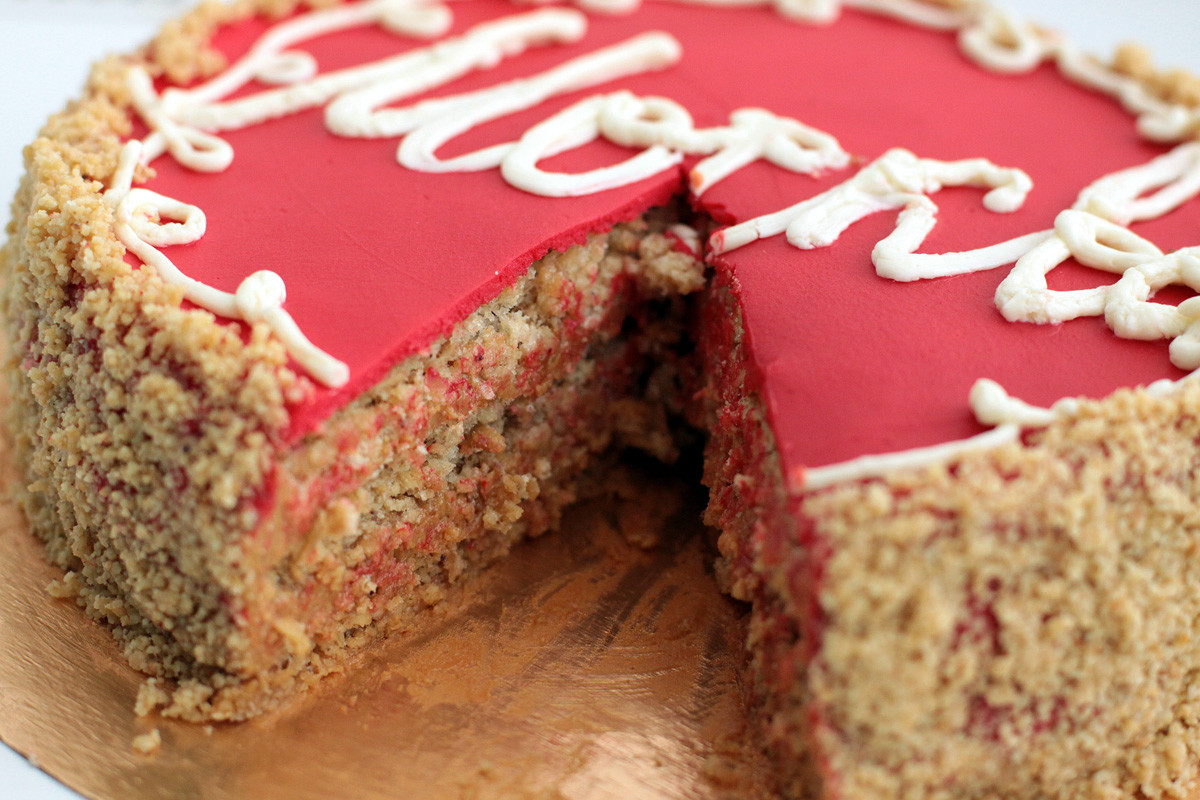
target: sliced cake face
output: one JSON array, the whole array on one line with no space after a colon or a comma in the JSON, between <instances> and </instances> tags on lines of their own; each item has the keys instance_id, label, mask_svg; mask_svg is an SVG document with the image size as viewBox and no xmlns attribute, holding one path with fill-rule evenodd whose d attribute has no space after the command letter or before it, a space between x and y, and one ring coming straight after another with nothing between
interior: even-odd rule
<instances>
[{"instance_id":1,"label":"sliced cake face","mask_svg":"<svg viewBox=\"0 0 1200 800\"><path fill-rule=\"evenodd\" d=\"M233 159L224 171L201 174L162 154L147 188L204 210L208 226L198 243L162 250L184 273L231 294L252 270L270 269L284 278L287 311L316 347L349 369L342 386L320 386L292 409L292 434L307 432L406 355L417 351L519 275L533 259L682 192L690 168L691 202L720 225L711 254L717 268L729 271L745 316L751 354L787 472L799 488L806 468L955 441L985 431L970 403L972 386L983 377L1035 406L1184 375L1192 361L1169 357L1168 338L1187 330L1187 318L1130 322L1116 335L1121 316L1163 317L1161 307L1106 305L1106 286L1115 282L1112 251L1095 257L1048 248L1010 282L1003 316L994 296L1019 256L1051 237L1060 213L1076 207L1087 237L1113 245L1117 234L1092 222L1135 233L1114 248L1139 253L1126 267L1190 244L1190 188L1155 211L1124 220L1130 201L1193 170L1191 156L1116 189L1101 184L1090 201L1080 195L1101 177L1149 163L1186 136L1186 124L1167 125L1170 106L1053 38L990 11L895 3L873 13L844 9L832 23L788 18L767 8L715 8L653 2L621 15L529 8L484 0L437 11L384 4L357 6L358 17L305 16L285 23L252 21L221 29L212 42L235 66L159 106L150 94L141 116L165 112L180 124L218 130ZM311 54L316 74L270 76L296 81L284 90L251 75L273 48ZM899 265L911 251L937 255L1006 243L1013 245L960 263L915 259L919 275L997 266L980 272L914 280ZM1113 95L1123 91L1149 113L1142 126L1166 142L1151 142ZM872 265L872 250L896 228L900 208L908 208L904 243L890 238ZM1093 290L1083 306L1038 289L1043 274L1049 290ZM1035 324L1064 302L1081 318L1059 324ZM910 232L922 216L937 216L925 237ZM357 77L343 70L366 64L375 72ZM511 157L497 144L521 142ZM318 33L295 25L309 19Z\"/></svg>"}]
</instances>

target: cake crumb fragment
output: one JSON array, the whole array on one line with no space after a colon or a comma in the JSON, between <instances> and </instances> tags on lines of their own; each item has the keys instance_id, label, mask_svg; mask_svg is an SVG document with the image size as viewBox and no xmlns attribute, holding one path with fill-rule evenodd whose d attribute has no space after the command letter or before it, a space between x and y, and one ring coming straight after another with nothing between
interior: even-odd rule
<instances>
[{"instance_id":1,"label":"cake crumb fragment","mask_svg":"<svg viewBox=\"0 0 1200 800\"><path fill-rule=\"evenodd\" d=\"M130 743L133 750L144 755L152 755L160 750L162 743L162 737L158 728L153 728L148 732L135 736Z\"/></svg>"},{"instance_id":2,"label":"cake crumb fragment","mask_svg":"<svg viewBox=\"0 0 1200 800\"><path fill-rule=\"evenodd\" d=\"M159 679L150 676L139 687L134 708L134 712L137 717L146 717L158 708L166 706L170 701L170 695Z\"/></svg>"}]
</instances>

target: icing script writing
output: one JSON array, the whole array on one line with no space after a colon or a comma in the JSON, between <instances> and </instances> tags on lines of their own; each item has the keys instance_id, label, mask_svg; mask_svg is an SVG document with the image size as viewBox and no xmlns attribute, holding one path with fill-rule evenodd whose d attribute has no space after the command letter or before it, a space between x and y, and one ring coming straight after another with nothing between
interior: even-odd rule
<instances>
[{"instance_id":1,"label":"icing script writing","mask_svg":"<svg viewBox=\"0 0 1200 800\"><path fill-rule=\"evenodd\" d=\"M331 10L308 12L273 27L223 73L193 88L157 91L144 68L131 67L127 79L134 107L151 132L140 142L128 142L107 193L121 242L194 303L224 317L268 324L294 360L319 382L336 387L349 381L348 367L310 342L283 308L287 290L275 272L255 272L230 295L182 274L159 248L198 240L204 234L204 214L196 207L132 185L135 166L168 154L193 171L218 172L231 166L235 152L219 134L321 106L328 131L340 137L399 138L396 159L405 168L427 172L498 170L509 185L553 198L583 195L637 182L697 156L688 184L694 197L758 159L800 174L843 168L851 161L834 136L759 107L733 110L726 125L698 129L687 109L671 99L616 91L588 96L534 125L515 140L447 159L437 156L445 144L480 124L622 78L668 68L681 59L681 44L666 32L648 32L570 59L542 72L478 90L400 105L408 99L533 48L577 43L587 34L587 18L577 10L549 8L514 14L446 38L453 19L447 6L413 0L369 0ZM983 206L996 213L1020 208L1033 184L1024 172L979 159L944 162L892 149L834 188L785 209L718 230L707 244L718 255L777 234L799 249L829 246L849 226L874 212L898 211L895 229L875 246L871 257L881 277L906 281L962 274L1016 263L996 291L996 306L1011 321L1061 322L1087 315L1102 316L1118 336L1171 339L1171 360L1185 370L1200 369L1200 297L1173 307L1149 301L1155 292L1171 283L1200 290L1200 247L1167 254L1127 228L1134 222L1165 214L1200 192L1200 144L1186 144L1150 163L1096 180L1048 229L963 253L925 254L917 252L936 223L937 207L930 196L951 185L984 189ZM963 51L989 69L1016 73L1051 59L1068 78L1114 97L1137 116L1142 134L1161 141L1184 139L1200 128L1200 113L1155 98L1141 83L1103 66L1056 36L978 2L951 9L908 0L694 0L705 4L770 4L783 16L811 23L832 22L844 4L936 29L956 30ZM997 428L974 439L919 451L869 457L808 472L808 488L1011 440L1019 428L1045 424L1073 410L1066 401L1049 410L1025 407L983 382L971 396L979 421ZM434 43L376 61L321 74L314 59L293 46L317 36L365 24ZM580 173L549 172L538 163L599 138L640 151L616 164ZM1086 266L1121 275L1113 285L1072 292L1049 291L1045 275L1069 257ZM611 12L632 10L637 0L585 0L584 8ZM254 82L271 87L230 99Z\"/></svg>"},{"instance_id":2,"label":"icing script writing","mask_svg":"<svg viewBox=\"0 0 1200 800\"><path fill-rule=\"evenodd\" d=\"M370 0L336 9L311 12L271 28L240 60L215 78L192 89L169 88L158 94L144 69L131 68L128 81L135 108L152 133L123 153L124 166L108 192L122 242L167 280L184 288L187 299L225 317L267 322L293 358L319 382L338 387L350 378L346 365L310 344L281 306L286 291L278 275L266 272L249 277L244 295L268 304L254 311L237 303L235 295L218 291L182 274L158 248L197 240L203 233L204 217L199 208L131 186L132 159L149 163L166 152L188 168L211 173L229 168L235 153L219 133L324 105L328 130L346 137L402 137L396 159L407 168L429 172L499 168L504 178L519 189L550 196L575 196L631 183L679 164L686 154L706 156L689 172L690 189L697 196L744 165L760 158L798 173L845 166L849 158L832 136L765 110L749 108L733 111L728 126L697 130L687 110L667 98L642 98L622 91L585 99L531 128L518 140L443 161L435 153L447 141L484 121L536 106L551 97L672 65L680 58L679 42L665 33L648 33L568 61L538 75L471 92L395 108L393 104L535 47L576 42L586 33L586 18L577 11L546 9L481 24L461 36L356 67L319 74L315 59L292 46L316 36L370 23L409 37L437 38L449 31L453 16L445 6L408 0ZM984 7L972 19L913 0L876 0L858 5L933 28L962 28L964 47L983 63L1006 62L1004 41L1016 26ZM580 174L549 173L537 167L539 161L599 137L644 151L619 164ZM839 4L825 0L782 0L774 5L783 16L809 22L827 22L837 15ZM254 81L277 86L234 100L224 100ZM598 0L582 5L602 11L630 10L627 4ZM909 217L928 211L928 204L915 201L905 209ZM261 288L270 285L269 304Z\"/></svg>"},{"instance_id":3,"label":"icing script writing","mask_svg":"<svg viewBox=\"0 0 1200 800\"><path fill-rule=\"evenodd\" d=\"M1155 292L1174 283L1200 292L1200 247L1189 247L1167 254L1126 227L1131 223L1161 216L1200 194L1200 142L1189 142L1141 166L1107 175L1082 190L1072 208L1059 213L1052 228L978 250L946 255L912 255L932 225L931 200L903 188L924 185L928 191L949 175L960 186L967 176L995 191L1008 190L1001 203L1017 200L1020 178L966 162L949 165L919 160L904 151L891 151L850 182L778 214L744 223L734 246L762 229L770 234L787 229L790 242L799 247L823 246L856 219L887 208L902 208L895 231L876 246L872 258L880 274L900 281L967 273L1017 261L995 292L995 304L1007 320L1036 323L1059 323L1085 316L1102 316L1116 335L1134 339L1172 339L1169 352L1173 364L1195 375L1200 368L1200 296L1187 299L1175 306L1150 301ZM804 488L811 490L906 468L942 462L965 452L1016 441L1022 429L1043 426L1075 414L1079 403L1067 397L1048 409L1033 407L1007 395L996 383L982 378L973 388L969 402L979 423L994 429L969 439L884 455L872 455L804 472ZM1063 291L1048 289L1047 274L1070 257L1082 265L1121 276L1115 283L1088 289ZM1175 389L1179 382L1164 380L1146 388L1159 395ZM807 238L792 239L791 226L808 229ZM891 161L891 168L880 175L880 162ZM906 219L911 204L921 216ZM861 195L863 186L875 186L876 192Z\"/></svg>"},{"instance_id":4,"label":"icing script writing","mask_svg":"<svg viewBox=\"0 0 1200 800\"><path fill-rule=\"evenodd\" d=\"M319 382L338 387L350 378L347 366L311 344L281 307L285 292L280 276L270 272L253 275L244 294L268 304L253 312L230 296L183 275L158 248L197 240L204 232L202 210L131 185L133 159L148 163L166 152L194 171L215 172L228 168L234 159L233 148L216 134L325 104L326 127L337 136L373 138L403 136L396 159L407 168L429 172L497 169L515 187L546 196L577 196L635 182L681 163L685 155L706 155L690 172L690 187L696 195L758 158L800 173L845 166L849 158L832 136L760 108L733 111L729 125L697 130L687 110L667 98L643 98L624 91L584 99L528 130L520 139L443 161L435 154L442 145L480 123L541 104L549 98L675 64L681 55L679 43L666 33L647 33L570 60L544 72L477 91L434 99L399 108L390 105L534 47L580 40L587 27L582 13L564 9L539 10L478 25L463 35L379 61L320 75L312 58L289 47L316 35L371 23L410 36L441 36L452 20L446 7L393 0L371 0L354 6L307 14L273 28L227 71L196 88L156 91L145 69L131 68L128 80L134 106L152 132L140 143L130 143L123 154L123 165L107 194L118 218L117 232L123 243L169 282L183 286L187 299L225 317L268 322L291 356ZM601 137L643 151L620 164L577 174L551 173L538 168L538 161ZM233 100L221 101L254 80L283 85ZM262 287L272 286L269 303ZM159 217L179 220L159 225Z\"/></svg>"},{"instance_id":5,"label":"icing script writing","mask_svg":"<svg viewBox=\"0 0 1200 800\"><path fill-rule=\"evenodd\" d=\"M922 0L680 0L712 5L770 6L782 17L810 24L829 24L836 20L844 7L898 19L910 24L931 29L956 32L961 50L982 66L995 72L1014 73L1030 71L1045 61L1053 61L1063 74L1081 84L1113 96L1130 112L1137 116L1139 128L1148 139L1167 142L1180 140L1200 130L1200 108L1190 108L1159 98L1137 79L1114 71L1058 34L1040 27L1011 13L977 0L954 7L941 6ZM641 5L641 0L575 0L582 8L609 13L629 13Z\"/></svg>"},{"instance_id":6,"label":"icing script writing","mask_svg":"<svg viewBox=\"0 0 1200 800\"><path fill-rule=\"evenodd\" d=\"M1184 248L1168 255L1127 227L1130 223L1160 217L1200 194L1200 143L1186 143L1144 165L1107 175L1082 190L1072 208L1059 213L1052 230L1035 232L981 249L949 254L919 254L915 252L935 225L937 206L929 196L945 186L973 186L991 189L982 200L989 211L1006 212L1019 208L1033 184L1021 170L1001 168L981 159L947 162L919 158L904 149L893 149L835 188L776 213L760 216L717 232L710 238L710 249L717 255L782 232L796 248L809 249L831 245L848 226L872 213L899 209L895 230L875 246L871 258L879 276L904 281L965 274L1016 262L997 289L994 302L1009 321L1058 324L1083 316L1101 316L1118 336L1135 339L1171 339L1170 358L1177 367L1190 371L1200 368L1200 298L1190 298L1175 306L1150 302L1151 295L1170 284L1183 285L1200 292L1200 247ZM1069 257L1085 266L1122 276L1114 285L1074 291L1049 290L1046 275Z\"/></svg>"}]
</instances>

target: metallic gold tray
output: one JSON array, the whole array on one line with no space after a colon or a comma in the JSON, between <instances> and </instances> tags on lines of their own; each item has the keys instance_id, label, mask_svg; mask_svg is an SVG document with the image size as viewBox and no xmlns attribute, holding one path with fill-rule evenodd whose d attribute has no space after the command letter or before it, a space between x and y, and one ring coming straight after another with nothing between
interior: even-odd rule
<instances>
[{"instance_id":1,"label":"metallic gold tray","mask_svg":"<svg viewBox=\"0 0 1200 800\"><path fill-rule=\"evenodd\" d=\"M527 543L469 587L427 615L414 630L372 649L348 670L274 715L236 725L200 726L132 714L141 675L126 665L108 633L71 603L50 598L44 587L56 577L12 503L0 504L0 738L61 781L90 798L133 800L148 798L464 798L622 798L752 798L769 796L767 774L746 717L740 680L744 609L718 593L710 572L712 554L698 520L699 501L680 485L653 489L649 508L668 510L634 521L662 542L648 551L627 544L629 515L599 500L574 509L561 533ZM146 756L133 750L132 739L155 728L163 737L159 751Z\"/></svg>"}]
</instances>

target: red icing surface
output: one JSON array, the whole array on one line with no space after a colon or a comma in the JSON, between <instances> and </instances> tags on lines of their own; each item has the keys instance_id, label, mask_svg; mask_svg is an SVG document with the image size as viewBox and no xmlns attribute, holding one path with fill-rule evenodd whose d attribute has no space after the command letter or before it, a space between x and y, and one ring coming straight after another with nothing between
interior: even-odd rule
<instances>
[{"instance_id":1,"label":"red icing surface","mask_svg":"<svg viewBox=\"0 0 1200 800\"><path fill-rule=\"evenodd\" d=\"M1035 185L1023 209L1007 216L983 210L977 190L947 190L933 197L942 211L923 252L968 249L1048 227L1085 186L1103 174L1142 163L1167 149L1139 140L1132 120L1114 101L1071 85L1048 66L1020 78L986 73L960 55L953 36L851 11L829 28L786 22L766 9L716 10L650 2L633 17L590 16L589 33L579 45L539 48L433 92L446 95L533 73L647 29L669 30L684 46L678 66L549 101L538 109L486 125L450 143L440 155L450 156L517 137L528 127L582 96L622 88L670 97L690 110L698 126L722 124L736 107L759 106L830 132L856 159L851 168L814 179L759 162L731 176L704 196L701 205L722 219L743 219L784 208L851 177L859 166L897 145L942 161L976 156L1029 172ZM420 349L521 273L533 259L662 201L684 185L674 170L638 184L574 199L542 198L510 188L496 171L424 175L394 162L397 139L347 140L325 132L320 111L309 111L225 135L237 152L233 166L221 175L196 175L163 158L149 187L205 209L209 230L199 243L165 251L184 272L228 291L257 268L277 270L289 286L287 308L314 343L351 365L352 381L340 391L317 389L311 402L293 411L294 433L310 430L399 359ZM893 228L894 212L857 222L830 248L801 252L778 236L732 252L717 262L733 276L786 470L937 443L979 433L966 401L975 378L994 378L1017 397L1042 405L1068 395L1104 396L1116 387L1182 375L1168 361L1167 344L1121 341L1097 318L1044 327L1003 321L991 298L1008 267L973 275L902 284L877 277L869 260L870 248ZM327 37L304 47L328 70L421 44L371 29ZM1165 250L1194 243L1198 203L1193 202L1166 218L1134 227ZM545 162L549 168L575 171L618 160L630 153L612 145L596 144ZM521 10L497 0L453 4L458 32L487 17ZM1052 288L1098 285L1114 277L1068 263L1050 275ZM218 44L236 55L262 27L255 24L223 34Z\"/></svg>"}]
</instances>

